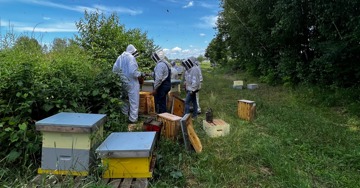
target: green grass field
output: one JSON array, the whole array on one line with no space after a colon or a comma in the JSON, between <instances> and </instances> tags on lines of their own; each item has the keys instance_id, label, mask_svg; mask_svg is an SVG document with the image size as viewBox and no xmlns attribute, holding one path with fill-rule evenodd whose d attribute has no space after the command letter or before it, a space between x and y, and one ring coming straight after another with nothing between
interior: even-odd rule
<instances>
[{"instance_id":1,"label":"green grass field","mask_svg":"<svg viewBox=\"0 0 360 188\"><path fill-rule=\"evenodd\" d=\"M311 97L300 89L296 90L280 86L270 86L260 83L255 79L244 74L229 75L220 69L214 69L205 62L202 66L204 81L200 96L201 107L203 112L194 123L195 129L202 143L203 149L202 153L189 153L185 151L183 144L161 139L157 152L157 162L154 177L150 182L150 187L269 187L359 187L360 183L360 122L359 117L344 112L342 107L333 108L313 105ZM202 128L202 122L205 118L205 113L208 108L212 108L215 119L221 119L230 124L230 133L224 137L210 138ZM0 170L0 176L6 183L7 187L23 187L36 173L35 166L21 168L25 171L14 171L12 176L3 177L6 169ZM237 114L237 102L241 99L256 101L256 118L251 122L241 120ZM86 177L80 187L106 187L100 180L100 172L97 172L91 176ZM232 89L233 80L243 80L247 83L259 83L259 88L254 90L242 89ZM72 187L74 182L65 180L61 187Z\"/></svg>"},{"instance_id":2,"label":"green grass field","mask_svg":"<svg viewBox=\"0 0 360 188\"><path fill-rule=\"evenodd\" d=\"M245 84L250 83L257 83L255 79L240 74L236 75L226 75L222 70L214 70L207 64L202 64L204 79L203 88L200 92L200 102L203 113L208 107L214 110L214 118L222 119L231 125L230 134L224 137L209 138L202 129L202 120L206 118L204 113L197 119L195 124L197 133L203 143L203 152L199 154L187 154L182 151L182 144L175 147L170 143L163 143L160 153L164 154L164 159L159 161L162 168L161 172L162 176L152 182L153 187L166 187L170 186L189 187L358 187L360 183L360 136L359 132L360 124L360 118L341 113L337 110L332 108L315 106L308 103L301 92L289 88L268 86L269 85L258 83L260 88L253 90L244 89L240 90L232 89L233 80L246 80ZM252 123L239 119L237 113L237 102L241 99L256 101L256 118Z\"/></svg>"}]
</instances>

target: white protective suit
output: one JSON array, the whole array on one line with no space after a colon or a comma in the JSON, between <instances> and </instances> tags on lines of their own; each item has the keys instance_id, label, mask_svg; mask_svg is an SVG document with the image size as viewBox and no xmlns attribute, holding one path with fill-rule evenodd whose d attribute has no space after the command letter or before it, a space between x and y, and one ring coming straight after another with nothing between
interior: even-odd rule
<instances>
[{"instance_id":1,"label":"white protective suit","mask_svg":"<svg viewBox=\"0 0 360 188\"><path fill-rule=\"evenodd\" d=\"M192 91L194 92L200 90L200 69L195 65L191 65L186 68L184 80L186 85L186 90L188 91Z\"/></svg>"},{"instance_id":2,"label":"white protective suit","mask_svg":"<svg viewBox=\"0 0 360 188\"><path fill-rule=\"evenodd\" d=\"M203 79L201 68L199 62L196 58L192 57L190 58L194 63L195 61L195 65L197 65L193 67L197 67L195 68L199 69L200 77L200 84L199 89L201 89L201 87ZM199 102L199 92L197 92L196 95L196 97L198 109L197 108L198 113L201 113L201 108Z\"/></svg>"},{"instance_id":3,"label":"white protective suit","mask_svg":"<svg viewBox=\"0 0 360 188\"><path fill-rule=\"evenodd\" d=\"M172 61L171 64L171 79L178 79L178 72L176 68L176 64L175 61Z\"/></svg>"},{"instance_id":4,"label":"white protective suit","mask_svg":"<svg viewBox=\"0 0 360 188\"><path fill-rule=\"evenodd\" d=\"M121 54L117 59L113 67L113 72L119 75L121 80L123 83L123 87L126 92L124 93L129 96L121 96L122 100L123 100L122 113L129 116L129 121L134 123L138 121L139 99L140 85L138 79L142 74L138 70L138 65L134 55L137 56L137 49L131 44L127 47L126 51Z\"/></svg>"}]
</instances>

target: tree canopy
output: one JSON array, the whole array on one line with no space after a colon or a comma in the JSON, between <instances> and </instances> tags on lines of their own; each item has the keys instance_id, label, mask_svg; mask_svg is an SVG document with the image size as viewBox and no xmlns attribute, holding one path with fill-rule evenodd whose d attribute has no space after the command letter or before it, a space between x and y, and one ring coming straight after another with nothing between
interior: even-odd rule
<instances>
[{"instance_id":1,"label":"tree canopy","mask_svg":"<svg viewBox=\"0 0 360 188\"><path fill-rule=\"evenodd\" d=\"M253 1L249 0L222 0L221 5L224 9L219 14L217 26L217 35L208 46L205 56L213 62L226 66L247 71L258 76L267 83L287 83L291 84L304 83L348 87L360 85L360 47L359 43L360 33L360 2L348 0L341 1L307 0L296 0L292 1L278 0Z\"/></svg>"}]
</instances>

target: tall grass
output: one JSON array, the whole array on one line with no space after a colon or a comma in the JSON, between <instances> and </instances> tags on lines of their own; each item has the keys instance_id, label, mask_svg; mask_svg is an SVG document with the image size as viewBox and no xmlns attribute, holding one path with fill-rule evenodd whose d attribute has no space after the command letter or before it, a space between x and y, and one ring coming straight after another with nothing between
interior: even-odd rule
<instances>
[{"instance_id":1,"label":"tall grass","mask_svg":"<svg viewBox=\"0 0 360 188\"><path fill-rule=\"evenodd\" d=\"M316 187L358 187L360 180L360 148L359 144L360 137L359 132L360 122L359 117L344 113L340 114L332 108L322 105L316 105L303 100L316 100L298 96L304 96L303 90L297 90L281 87L274 87L259 83L259 88L255 90L237 90L232 88L233 80L246 80L245 84L255 82L255 79L243 74L226 75L224 71L212 69L207 65L203 65L204 84L199 96L202 109L212 108L214 112L214 118L222 119L231 125L230 134L224 137L216 138L209 138L202 129L203 113L196 123L196 129L205 150L200 154L191 154L191 159L183 160L183 169L185 181L184 187ZM252 122L243 121L237 117L237 103L238 99L246 99L255 101L257 105L257 118Z\"/></svg>"}]
</instances>

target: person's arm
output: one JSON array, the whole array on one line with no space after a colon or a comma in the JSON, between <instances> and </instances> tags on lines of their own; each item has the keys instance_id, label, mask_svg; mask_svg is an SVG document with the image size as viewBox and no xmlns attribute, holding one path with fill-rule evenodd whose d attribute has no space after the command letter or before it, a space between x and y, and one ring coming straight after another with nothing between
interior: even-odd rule
<instances>
[{"instance_id":1,"label":"person's arm","mask_svg":"<svg viewBox=\"0 0 360 188\"><path fill-rule=\"evenodd\" d=\"M121 74L120 59L121 58L117 58L117 59L113 66L112 72L113 72L119 75L120 74Z\"/></svg>"},{"instance_id":2,"label":"person's arm","mask_svg":"<svg viewBox=\"0 0 360 188\"><path fill-rule=\"evenodd\" d=\"M135 77L135 79L140 77L142 76L141 72L138 71L138 65L135 58L133 57L131 57L129 68L130 74L134 79Z\"/></svg>"},{"instance_id":3,"label":"person's arm","mask_svg":"<svg viewBox=\"0 0 360 188\"><path fill-rule=\"evenodd\" d=\"M167 65L166 67L165 63L158 63L155 68L154 71L155 76L154 85L154 90L156 90L167 77L168 75Z\"/></svg>"}]
</instances>

